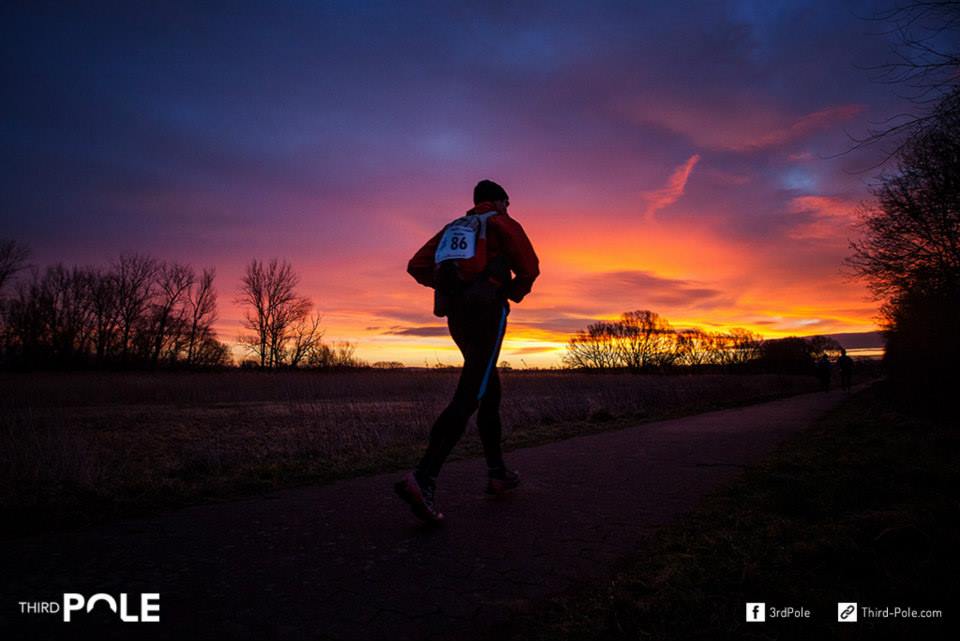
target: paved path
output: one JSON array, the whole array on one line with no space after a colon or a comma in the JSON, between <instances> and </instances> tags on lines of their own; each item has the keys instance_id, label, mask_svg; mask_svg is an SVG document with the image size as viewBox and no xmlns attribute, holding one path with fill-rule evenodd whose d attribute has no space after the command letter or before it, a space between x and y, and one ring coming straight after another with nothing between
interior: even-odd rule
<instances>
[{"instance_id":1,"label":"paved path","mask_svg":"<svg viewBox=\"0 0 960 641\"><path fill-rule=\"evenodd\" d=\"M331 485L284 490L251 499L189 508L89 529L7 542L0 545L0 630L16 636L81 636L94 633L89 620L65 624L53 615L19 615L18 600L62 600L62 592L161 593L161 624L98 624L95 633L109 637L181 638L320 637L377 638L465 637L508 616L512 604L549 595L609 573L613 561L631 552L644 534L691 508L703 495L767 453L783 438L805 427L842 398L841 392L809 394L744 408L719 411L573 439L510 453L507 460L524 474L524 487L503 500L488 499L482 493L485 470L481 460L454 461L444 469L438 498L449 522L441 529L420 527L391 490L396 473L348 480Z\"/></svg>"}]
</instances>

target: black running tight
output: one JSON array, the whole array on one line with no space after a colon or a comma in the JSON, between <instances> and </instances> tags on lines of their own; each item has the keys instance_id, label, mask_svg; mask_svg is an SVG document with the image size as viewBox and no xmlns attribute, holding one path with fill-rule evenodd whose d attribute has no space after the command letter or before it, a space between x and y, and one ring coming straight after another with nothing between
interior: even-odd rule
<instances>
[{"instance_id":1,"label":"black running tight","mask_svg":"<svg viewBox=\"0 0 960 641\"><path fill-rule=\"evenodd\" d=\"M428 448L417 467L419 473L433 478L437 477L444 462L463 434L470 417L477 411L477 425L487 464L491 467L503 467L500 412L501 386L496 367L509 310L506 302L490 305L474 306L453 302L448 310L448 326L452 337L463 355L464 364L453 399L436 420L431 430Z\"/></svg>"}]
</instances>

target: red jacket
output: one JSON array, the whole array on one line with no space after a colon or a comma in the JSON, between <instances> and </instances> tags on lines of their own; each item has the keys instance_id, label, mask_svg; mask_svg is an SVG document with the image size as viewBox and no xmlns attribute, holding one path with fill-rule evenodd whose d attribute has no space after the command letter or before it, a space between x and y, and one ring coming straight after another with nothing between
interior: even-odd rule
<instances>
[{"instance_id":1,"label":"red jacket","mask_svg":"<svg viewBox=\"0 0 960 641\"><path fill-rule=\"evenodd\" d=\"M518 304L529 293L535 280L539 275L539 260L528 238L519 222L509 216L505 210L498 210L499 213L490 217L487 223L487 261L499 256L505 256L514 276L508 286L507 297ZM435 265L434 256L443 231L441 230L422 247L409 261L407 271L419 283L428 287L434 287ZM491 203L481 203L468 211L466 215L483 213L498 209Z\"/></svg>"}]
</instances>

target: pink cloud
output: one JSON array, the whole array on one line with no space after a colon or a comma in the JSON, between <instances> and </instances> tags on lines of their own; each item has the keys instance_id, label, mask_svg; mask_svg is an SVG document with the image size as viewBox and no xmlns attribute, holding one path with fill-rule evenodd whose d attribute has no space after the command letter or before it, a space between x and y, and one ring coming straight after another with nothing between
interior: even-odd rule
<instances>
[{"instance_id":1,"label":"pink cloud","mask_svg":"<svg viewBox=\"0 0 960 641\"><path fill-rule=\"evenodd\" d=\"M829 128L833 124L851 119L863 111L863 105L849 104L830 107L805 115L786 127L768 132L756 140L746 144L742 149L770 147L800 139L813 132Z\"/></svg>"},{"instance_id":2,"label":"pink cloud","mask_svg":"<svg viewBox=\"0 0 960 641\"><path fill-rule=\"evenodd\" d=\"M641 100L634 100L621 110L632 121L642 124L651 124L684 136L699 146L715 150L744 152L776 147L800 140L818 131L826 130L837 123L849 120L864 111L864 106L859 104L847 104L831 106L798 117L791 115L762 97L748 93L729 96L724 100L687 99L670 96L646 96Z\"/></svg>"},{"instance_id":3,"label":"pink cloud","mask_svg":"<svg viewBox=\"0 0 960 641\"><path fill-rule=\"evenodd\" d=\"M688 160L673 171L666 184L661 188L645 192L642 197L646 204L643 213L645 220L651 220L656 212L674 203L683 196L688 179L694 167L700 160L700 154L694 154Z\"/></svg>"},{"instance_id":4,"label":"pink cloud","mask_svg":"<svg viewBox=\"0 0 960 641\"><path fill-rule=\"evenodd\" d=\"M793 198L790 202L789 210L793 213L803 216L804 220L796 225L788 235L795 240L841 240L845 241L850 232L860 206L859 202L839 197L819 195L808 195Z\"/></svg>"}]
</instances>

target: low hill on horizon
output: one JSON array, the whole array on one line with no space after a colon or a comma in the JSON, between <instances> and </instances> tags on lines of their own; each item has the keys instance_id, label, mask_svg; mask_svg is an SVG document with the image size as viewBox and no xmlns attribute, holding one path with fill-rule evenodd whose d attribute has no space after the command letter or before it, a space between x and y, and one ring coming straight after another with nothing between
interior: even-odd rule
<instances>
[{"instance_id":1,"label":"low hill on horizon","mask_svg":"<svg viewBox=\"0 0 960 641\"><path fill-rule=\"evenodd\" d=\"M829 334L827 336L837 341L840 345L846 349L856 349L883 348L886 344L882 333L878 331L872 331L870 332L856 332Z\"/></svg>"}]
</instances>

